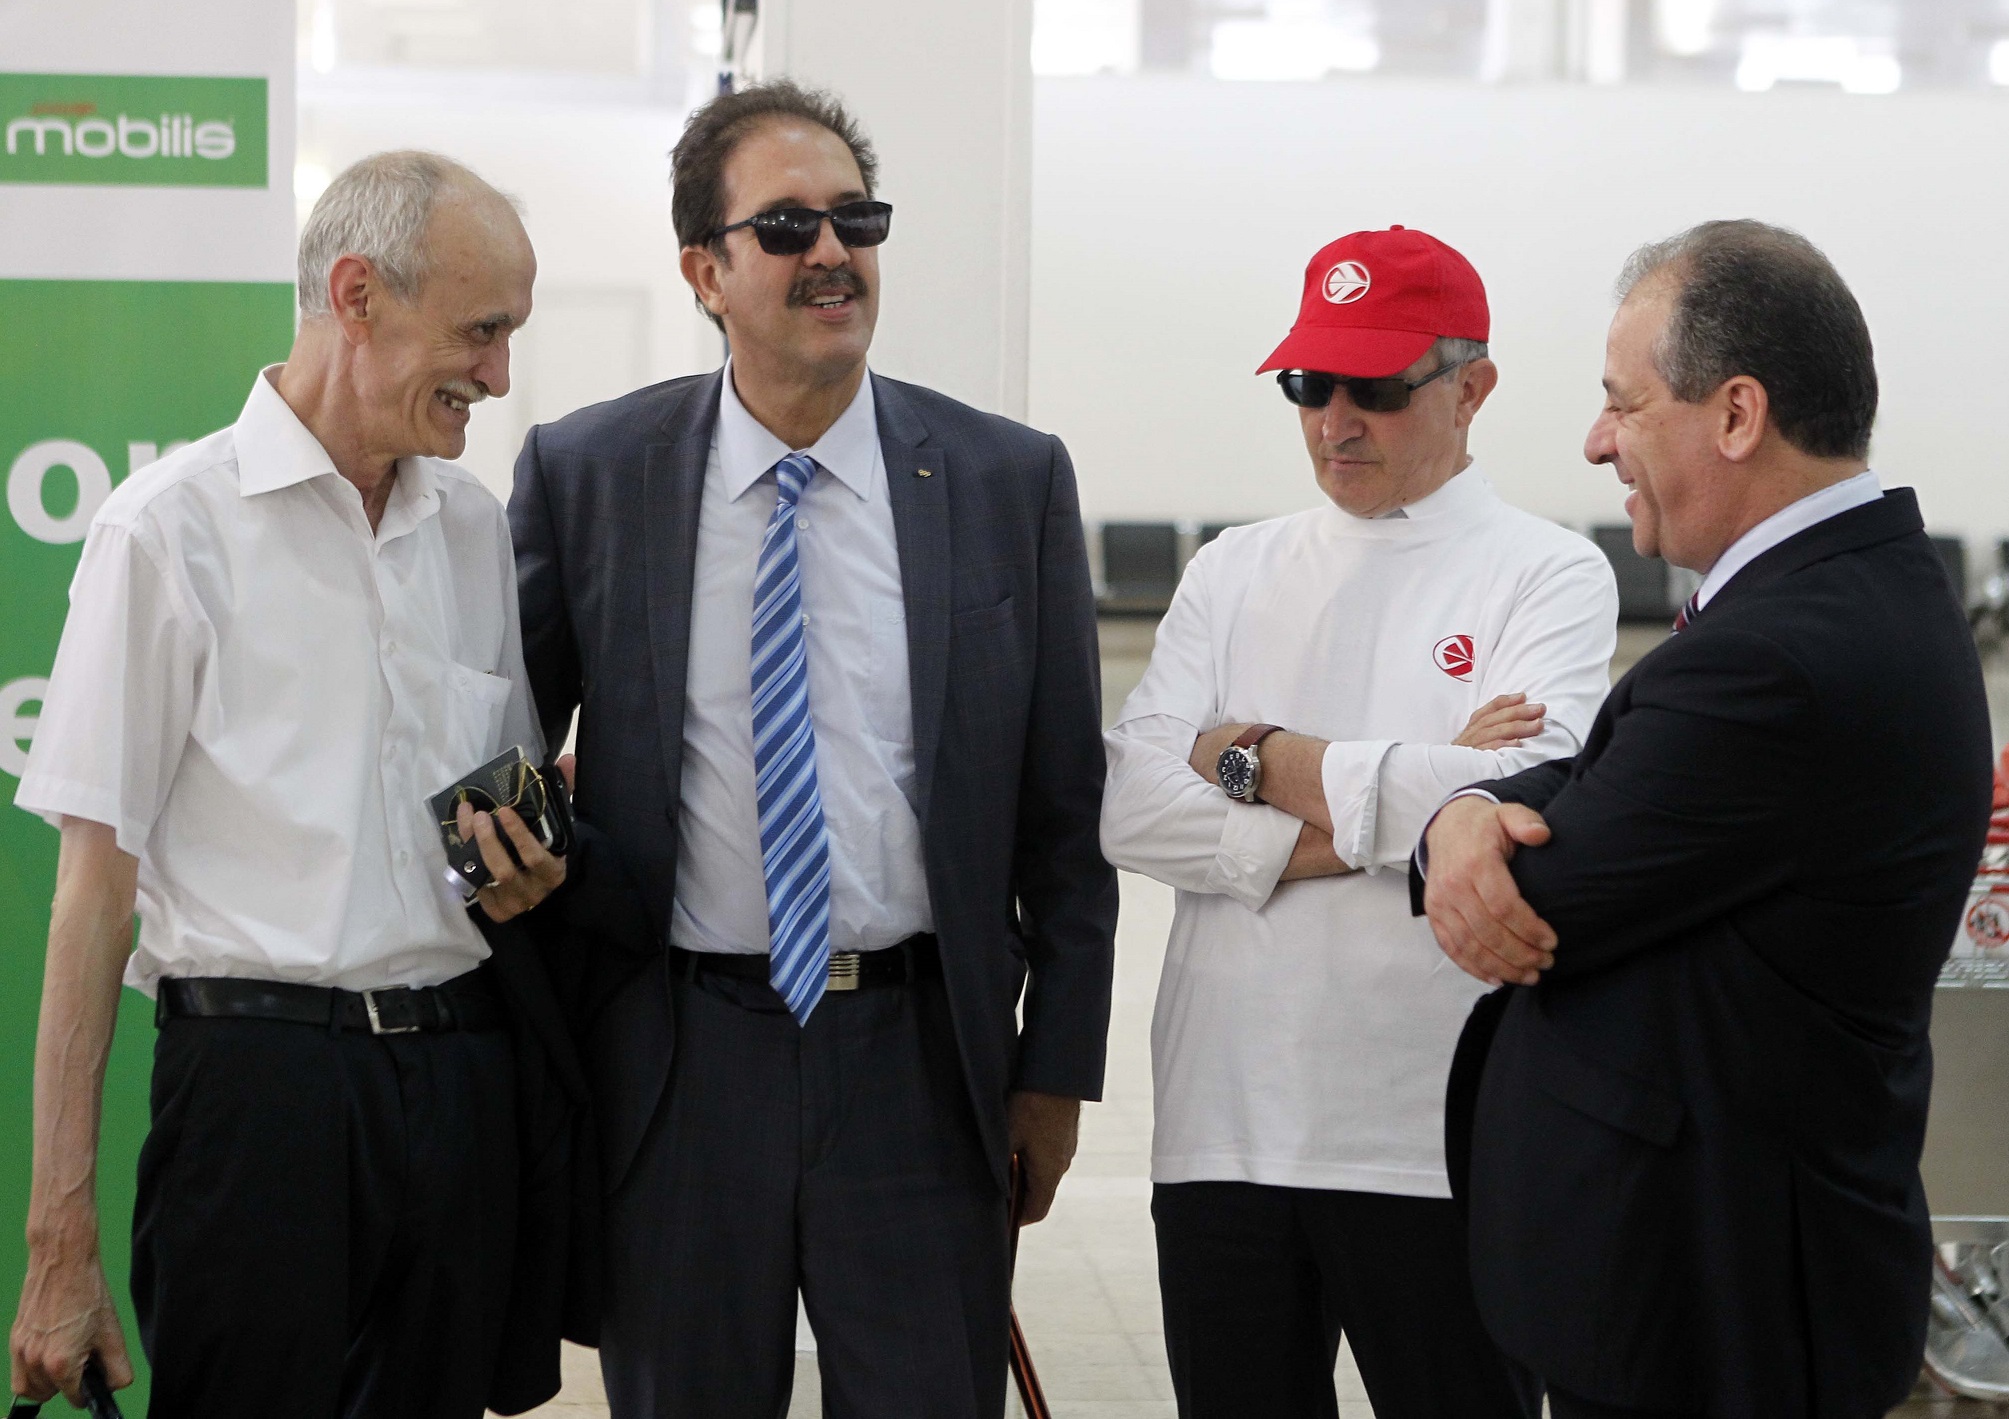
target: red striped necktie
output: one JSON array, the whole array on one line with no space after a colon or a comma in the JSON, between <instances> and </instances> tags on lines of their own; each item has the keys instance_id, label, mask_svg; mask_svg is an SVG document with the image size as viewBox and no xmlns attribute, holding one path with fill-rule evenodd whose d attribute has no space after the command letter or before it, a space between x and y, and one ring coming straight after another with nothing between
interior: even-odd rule
<instances>
[{"instance_id":1,"label":"red striped necktie","mask_svg":"<svg viewBox=\"0 0 2009 1419\"><path fill-rule=\"evenodd\" d=\"M1701 608L1698 603L1699 588L1678 611L1673 623L1673 632L1678 633L1687 627L1699 616Z\"/></svg>"}]
</instances>

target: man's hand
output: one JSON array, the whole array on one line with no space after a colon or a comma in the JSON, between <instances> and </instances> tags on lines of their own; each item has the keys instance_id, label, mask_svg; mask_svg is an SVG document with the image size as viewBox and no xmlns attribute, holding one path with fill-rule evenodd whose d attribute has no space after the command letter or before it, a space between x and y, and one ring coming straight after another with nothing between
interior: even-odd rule
<instances>
[{"instance_id":1,"label":"man's hand","mask_svg":"<svg viewBox=\"0 0 2009 1419\"><path fill-rule=\"evenodd\" d=\"M1028 1091L1013 1092L1008 1102L1008 1134L1010 1150L1019 1157L1023 1176L1022 1222L1037 1223L1048 1214L1060 1181L1070 1166L1078 1144L1081 1100Z\"/></svg>"},{"instance_id":2,"label":"man's hand","mask_svg":"<svg viewBox=\"0 0 2009 1419\"><path fill-rule=\"evenodd\" d=\"M1449 801L1426 828L1427 870L1425 912L1442 950L1467 973L1496 987L1505 981L1532 986L1553 963L1557 936L1523 899L1507 865L1519 846L1537 846L1549 841L1550 830L1540 815L1524 805L1498 803L1471 795Z\"/></svg>"},{"instance_id":3,"label":"man's hand","mask_svg":"<svg viewBox=\"0 0 2009 1419\"><path fill-rule=\"evenodd\" d=\"M1452 744L1483 750L1510 748L1541 733L1545 726L1545 704L1527 702L1526 694L1517 694L1497 696L1476 711Z\"/></svg>"},{"instance_id":4,"label":"man's hand","mask_svg":"<svg viewBox=\"0 0 2009 1419\"><path fill-rule=\"evenodd\" d=\"M504 806L491 815L463 802L458 807L458 829L463 838L473 837L494 880L477 892L477 900L490 919L498 924L532 909L566 880L566 861L549 853L512 809ZM497 824L515 847L514 859L501 840Z\"/></svg>"},{"instance_id":5,"label":"man's hand","mask_svg":"<svg viewBox=\"0 0 2009 1419\"><path fill-rule=\"evenodd\" d=\"M59 1390L79 1409L84 1405L80 1381L86 1360L95 1352L103 1364L108 1385L115 1390L132 1384L134 1377L120 1324L95 1246L95 1239L76 1238L70 1245L48 1245L32 1248L22 1295L10 1340L12 1393L39 1402L52 1398Z\"/></svg>"}]
</instances>

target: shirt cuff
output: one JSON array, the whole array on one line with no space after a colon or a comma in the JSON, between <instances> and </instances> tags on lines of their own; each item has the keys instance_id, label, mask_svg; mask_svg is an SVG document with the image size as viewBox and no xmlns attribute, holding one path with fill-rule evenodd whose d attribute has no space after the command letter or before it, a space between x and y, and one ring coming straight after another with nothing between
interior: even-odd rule
<instances>
[{"instance_id":1,"label":"shirt cuff","mask_svg":"<svg viewBox=\"0 0 2009 1419\"><path fill-rule=\"evenodd\" d=\"M1231 804L1222 831L1219 848L1204 890L1227 895L1251 911L1260 911L1274 891L1294 851L1302 823L1293 816L1267 804Z\"/></svg>"},{"instance_id":2,"label":"shirt cuff","mask_svg":"<svg viewBox=\"0 0 2009 1419\"><path fill-rule=\"evenodd\" d=\"M1480 797L1496 804L1502 801L1488 791L1480 788L1468 787L1448 795L1425 823L1423 829L1418 838L1415 850L1415 869L1418 877L1427 880L1428 853L1427 844L1427 834L1435 819L1451 801L1464 797Z\"/></svg>"},{"instance_id":3,"label":"shirt cuff","mask_svg":"<svg viewBox=\"0 0 2009 1419\"><path fill-rule=\"evenodd\" d=\"M1322 785L1331 822L1334 851L1345 864L1374 874L1378 869L1373 852L1379 805L1379 779L1382 765L1398 741L1338 741L1329 743L1322 759Z\"/></svg>"}]
</instances>

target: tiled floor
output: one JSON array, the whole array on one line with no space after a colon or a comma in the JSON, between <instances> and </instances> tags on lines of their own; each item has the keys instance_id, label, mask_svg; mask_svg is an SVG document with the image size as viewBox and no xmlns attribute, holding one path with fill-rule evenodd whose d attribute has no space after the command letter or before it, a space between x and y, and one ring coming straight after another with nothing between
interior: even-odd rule
<instances>
[{"instance_id":1,"label":"tiled floor","mask_svg":"<svg viewBox=\"0 0 2009 1419\"><path fill-rule=\"evenodd\" d=\"M1049 1219L1023 1233L1016 1297L1023 1324L1056 1419L1169 1419L1174 1413L1162 1341L1147 1183L1151 1113L1148 1026L1173 903L1169 888L1126 873L1118 938L1117 974L1105 1100L1085 1112L1080 1154ZM1151 644L1151 621L1107 621L1103 627L1105 716L1111 718L1140 674ZM539 1419L603 1419L607 1412L593 1353L569 1350L564 1393L536 1414ZM1899 1409L1892 1419L1977 1419L2009 1409L1921 1396ZM1340 1419L1373 1419L1351 1359L1343 1353L1336 1375ZM792 1419L808 1419L821 1413L813 1354L799 1355ZM1659 631L1626 628L1613 669L1618 674L1660 639ZM1991 701L2009 707L2009 683L1991 675Z\"/></svg>"}]
</instances>

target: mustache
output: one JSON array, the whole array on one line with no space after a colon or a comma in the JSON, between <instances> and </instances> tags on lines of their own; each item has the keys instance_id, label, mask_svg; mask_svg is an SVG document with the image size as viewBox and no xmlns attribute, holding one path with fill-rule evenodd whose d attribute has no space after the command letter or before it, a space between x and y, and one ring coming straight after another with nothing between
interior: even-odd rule
<instances>
[{"instance_id":1,"label":"mustache","mask_svg":"<svg viewBox=\"0 0 2009 1419\"><path fill-rule=\"evenodd\" d=\"M481 402L490 397L486 388L474 382L458 380L448 380L437 386L438 391L443 392L470 405Z\"/></svg>"},{"instance_id":2,"label":"mustache","mask_svg":"<svg viewBox=\"0 0 2009 1419\"><path fill-rule=\"evenodd\" d=\"M798 277L791 286L787 299L788 307L800 307L818 298L834 295L849 295L862 301L868 294L867 283L848 266L833 270L813 273Z\"/></svg>"}]
</instances>

